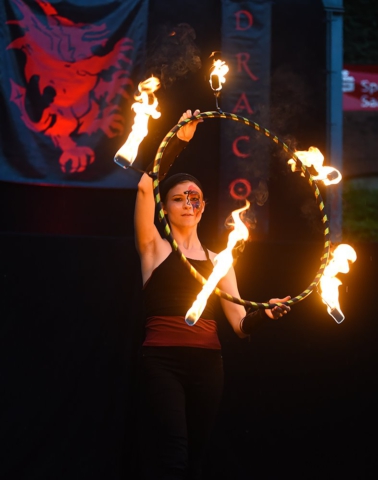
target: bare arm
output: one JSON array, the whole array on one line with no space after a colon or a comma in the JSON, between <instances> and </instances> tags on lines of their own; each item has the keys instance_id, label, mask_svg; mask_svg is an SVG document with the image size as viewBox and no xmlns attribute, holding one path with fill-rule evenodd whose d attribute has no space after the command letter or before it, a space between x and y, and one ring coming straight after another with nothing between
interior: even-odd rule
<instances>
[{"instance_id":1,"label":"bare arm","mask_svg":"<svg viewBox=\"0 0 378 480\"><path fill-rule=\"evenodd\" d=\"M153 188L153 181L148 174L143 174L138 184L134 215L135 242L138 253L141 259L142 273L144 280L149 277L153 270L159 263L159 255L164 256L165 251L170 248L166 241L162 239L154 222L155 216L155 202ZM199 120L188 123L178 131L177 137L181 140L188 142L193 136ZM181 121L192 116L192 112L188 109L180 118ZM171 164L180 151L171 151L172 158L166 159ZM197 115L200 111L196 110L193 115Z\"/></svg>"},{"instance_id":2,"label":"bare arm","mask_svg":"<svg viewBox=\"0 0 378 480\"><path fill-rule=\"evenodd\" d=\"M140 256L142 256L149 250L153 249L155 244L160 236L154 222L155 210L155 202L153 194L153 182L151 177L147 174L143 174L138 184L134 215L135 240L137 250Z\"/></svg>"},{"instance_id":3,"label":"bare arm","mask_svg":"<svg viewBox=\"0 0 378 480\"><path fill-rule=\"evenodd\" d=\"M226 317L237 335L241 338L246 338L249 334L249 332L245 333L241 330L241 322L246 316L246 311L243 306L229 301L225 299L221 298L221 305ZM269 318L275 320L290 312L290 307L286 305L276 306L271 309L265 309L262 316L260 316L258 311L256 317L249 320L249 324L253 330L253 325L257 323L262 318L268 320ZM226 276L222 278L218 285L220 289L228 293L234 297L240 298L234 269L232 266ZM283 298L271 298L268 303L272 304L277 303L282 303L287 301L292 297L288 296Z\"/></svg>"},{"instance_id":4,"label":"bare arm","mask_svg":"<svg viewBox=\"0 0 378 480\"><path fill-rule=\"evenodd\" d=\"M220 300L223 311L226 317L236 334L242 339L248 336L242 332L240 328L240 323L243 317L245 317L246 313L244 306L235 303L222 298ZM218 284L219 288L224 291L236 298L240 298L240 295L238 289L235 272L233 267L231 267L227 274L222 278Z\"/></svg>"}]
</instances>

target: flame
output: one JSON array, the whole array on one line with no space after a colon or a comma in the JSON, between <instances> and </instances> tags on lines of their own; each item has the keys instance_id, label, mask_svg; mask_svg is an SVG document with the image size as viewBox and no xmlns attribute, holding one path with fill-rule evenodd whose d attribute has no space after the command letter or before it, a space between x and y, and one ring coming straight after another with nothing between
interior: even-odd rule
<instances>
[{"instance_id":1,"label":"flame","mask_svg":"<svg viewBox=\"0 0 378 480\"><path fill-rule=\"evenodd\" d=\"M148 134L148 121L150 116L155 119L160 117L161 113L157 111L158 102L154 92L160 88L160 80L153 76L148 79L139 83L138 88L140 94L134 97L136 102L132 104L131 108L135 113L135 117L131 132L123 146L119 149L114 158L114 161L123 167L128 168L134 161L137 155L139 146L142 141Z\"/></svg>"},{"instance_id":2,"label":"flame","mask_svg":"<svg viewBox=\"0 0 378 480\"><path fill-rule=\"evenodd\" d=\"M308 151L296 151L295 153L305 167L314 167L317 173L318 174L312 177L316 180L323 181L324 184L328 186L329 185L338 183L341 181L342 177L341 173L336 169L332 167L328 166L323 166L324 156L317 147L310 147ZM294 159L290 159L287 164L291 165L292 172L299 170L296 166L296 163Z\"/></svg>"},{"instance_id":3,"label":"flame","mask_svg":"<svg viewBox=\"0 0 378 480\"><path fill-rule=\"evenodd\" d=\"M213 63L212 69L210 73L210 77L209 82L211 87L213 91L218 92L222 89L222 84L226 82L225 75L229 72L229 68L225 62L221 60L214 60Z\"/></svg>"},{"instance_id":4,"label":"flame","mask_svg":"<svg viewBox=\"0 0 378 480\"><path fill-rule=\"evenodd\" d=\"M240 217L240 213L248 209L250 204L246 199L246 205L243 207L232 212L232 217L234 221L234 229L230 232L226 249L214 257L214 267L212 272L193 304L186 314L185 320L188 325L194 325L202 313L206 305L207 300L218 283L220 279L226 275L233 263L233 259L232 250L238 241L248 239L249 233L248 229L242 221Z\"/></svg>"},{"instance_id":5,"label":"flame","mask_svg":"<svg viewBox=\"0 0 378 480\"><path fill-rule=\"evenodd\" d=\"M357 257L355 250L349 244L341 244L333 251L333 257L325 268L322 276L320 280L321 296L323 301L327 306L328 313L335 319L337 323L341 323L345 318L341 310L338 298L339 296L338 287L343 283L335 276L339 273L349 273L349 262L355 262Z\"/></svg>"}]
</instances>

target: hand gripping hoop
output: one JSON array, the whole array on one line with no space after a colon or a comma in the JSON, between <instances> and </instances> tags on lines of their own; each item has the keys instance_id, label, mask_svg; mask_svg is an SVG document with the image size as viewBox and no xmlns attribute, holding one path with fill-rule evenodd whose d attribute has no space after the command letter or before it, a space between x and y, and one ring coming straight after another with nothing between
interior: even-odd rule
<instances>
[{"instance_id":1,"label":"hand gripping hoop","mask_svg":"<svg viewBox=\"0 0 378 480\"><path fill-rule=\"evenodd\" d=\"M247 125L269 138L278 145L280 145L285 152L289 153L299 167L314 193L317 205L320 211L322 222L324 226L324 246L320 261L320 266L313 280L310 284L303 292L291 299L285 302L272 304L266 303L256 302L235 297L223 291L216 287L214 293L227 300L244 306L248 308L256 309L260 308L267 309L282 305L292 305L305 299L318 285L329 259L330 249L330 235L328 218L324 210L325 208L320 192L315 181L307 169L293 151L282 141L268 130L253 122L246 118L231 113L214 111L210 111L201 113L179 123L170 130L162 141L156 154L153 165L153 184L155 201L158 207L158 213L160 221L162 222L165 234L173 249L190 272L203 286L208 281L193 267L185 256L180 250L176 241L173 237L162 207L160 195L158 175L161 161L165 150L169 142L184 125L196 119L218 118L236 121Z\"/></svg>"}]
</instances>

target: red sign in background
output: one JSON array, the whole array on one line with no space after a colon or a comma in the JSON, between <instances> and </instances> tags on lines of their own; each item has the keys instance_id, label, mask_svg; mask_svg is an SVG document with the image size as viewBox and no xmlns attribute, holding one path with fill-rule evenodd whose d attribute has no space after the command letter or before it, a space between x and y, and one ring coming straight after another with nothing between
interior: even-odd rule
<instances>
[{"instance_id":1,"label":"red sign in background","mask_svg":"<svg viewBox=\"0 0 378 480\"><path fill-rule=\"evenodd\" d=\"M378 111L378 65L345 65L342 74L343 106L343 111Z\"/></svg>"}]
</instances>

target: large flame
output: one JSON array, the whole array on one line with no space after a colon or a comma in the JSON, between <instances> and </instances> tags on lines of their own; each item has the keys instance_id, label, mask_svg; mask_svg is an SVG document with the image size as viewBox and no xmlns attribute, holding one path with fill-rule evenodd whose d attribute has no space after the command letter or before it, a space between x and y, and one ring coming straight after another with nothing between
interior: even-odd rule
<instances>
[{"instance_id":1,"label":"large flame","mask_svg":"<svg viewBox=\"0 0 378 480\"><path fill-rule=\"evenodd\" d=\"M240 217L240 213L248 209L250 204L246 199L246 205L243 207L232 212L232 217L234 221L233 228L229 235L226 249L214 257L214 268L207 281L191 307L186 314L185 320L188 325L194 325L202 313L206 305L208 299L220 280L222 278L226 275L233 263L233 258L232 251L238 241L242 240L246 241L248 239L249 233L248 229L242 221Z\"/></svg>"},{"instance_id":2,"label":"large flame","mask_svg":"<svg viewBox=\"0 0 378 480\"><path fill-rule=\"evenodd\" d=\"M313 167L316 171L318 175L311 175L316 180L322 181L327 186L333 184L339 183L341 181L342 177L341 173L336 169L332 167L328 166L323 166L324 156L317 147L310 147L308 151L296 151L295 153L296 155L305 167ZM299 170L294 159L289 159L288 164L290 165L293 172Z\"/></svg>"},{"instance_id":3,"label":"large flame","mask_svg":"<svg viewBox=\"0 0 378 480\"><path fill-rule=\"evenodd\" d=\"M332 258L325 268L322 276L320 280L321 296L323 301L327 306L328 313L334 318L337 323L341 323L345 318L340 308L338 287L343 283L335 276L339 273L349 273L349 262L355 262L357 257L355 250L349 244L341 244L333 251Z\"/></svg>"},{"instance_id":4,"label":"large flame","mask_svg":"<svg viewBox=\"0 0 378 480\"><path fill-rule=\"evenodd\" d=\"M132 104L131 108L135 113L135 117L131 132L123 146L119 149L114 158L114 161L123 167L127 168L132 165L137 155L140 143L148 135L148 121L150 116L155 119L160 117L161 113L157 111L158 102L154 92L160 88L160 80L153 76L138 84L139 95L135 95L136 102Z\"/></svg>"},{"instance_id":5,"label":"large flame","mask_svg":"<svg viewBox=\"0 0 378 480\"><path fill-rule=\"evenodd\" d=\"M222 84L226 82L225 75L229 72L229 68L225 62L221 60L214 60L210 75L209 83L213 91L218 92L222 89Z\"/></svg>"}]
</instances>

